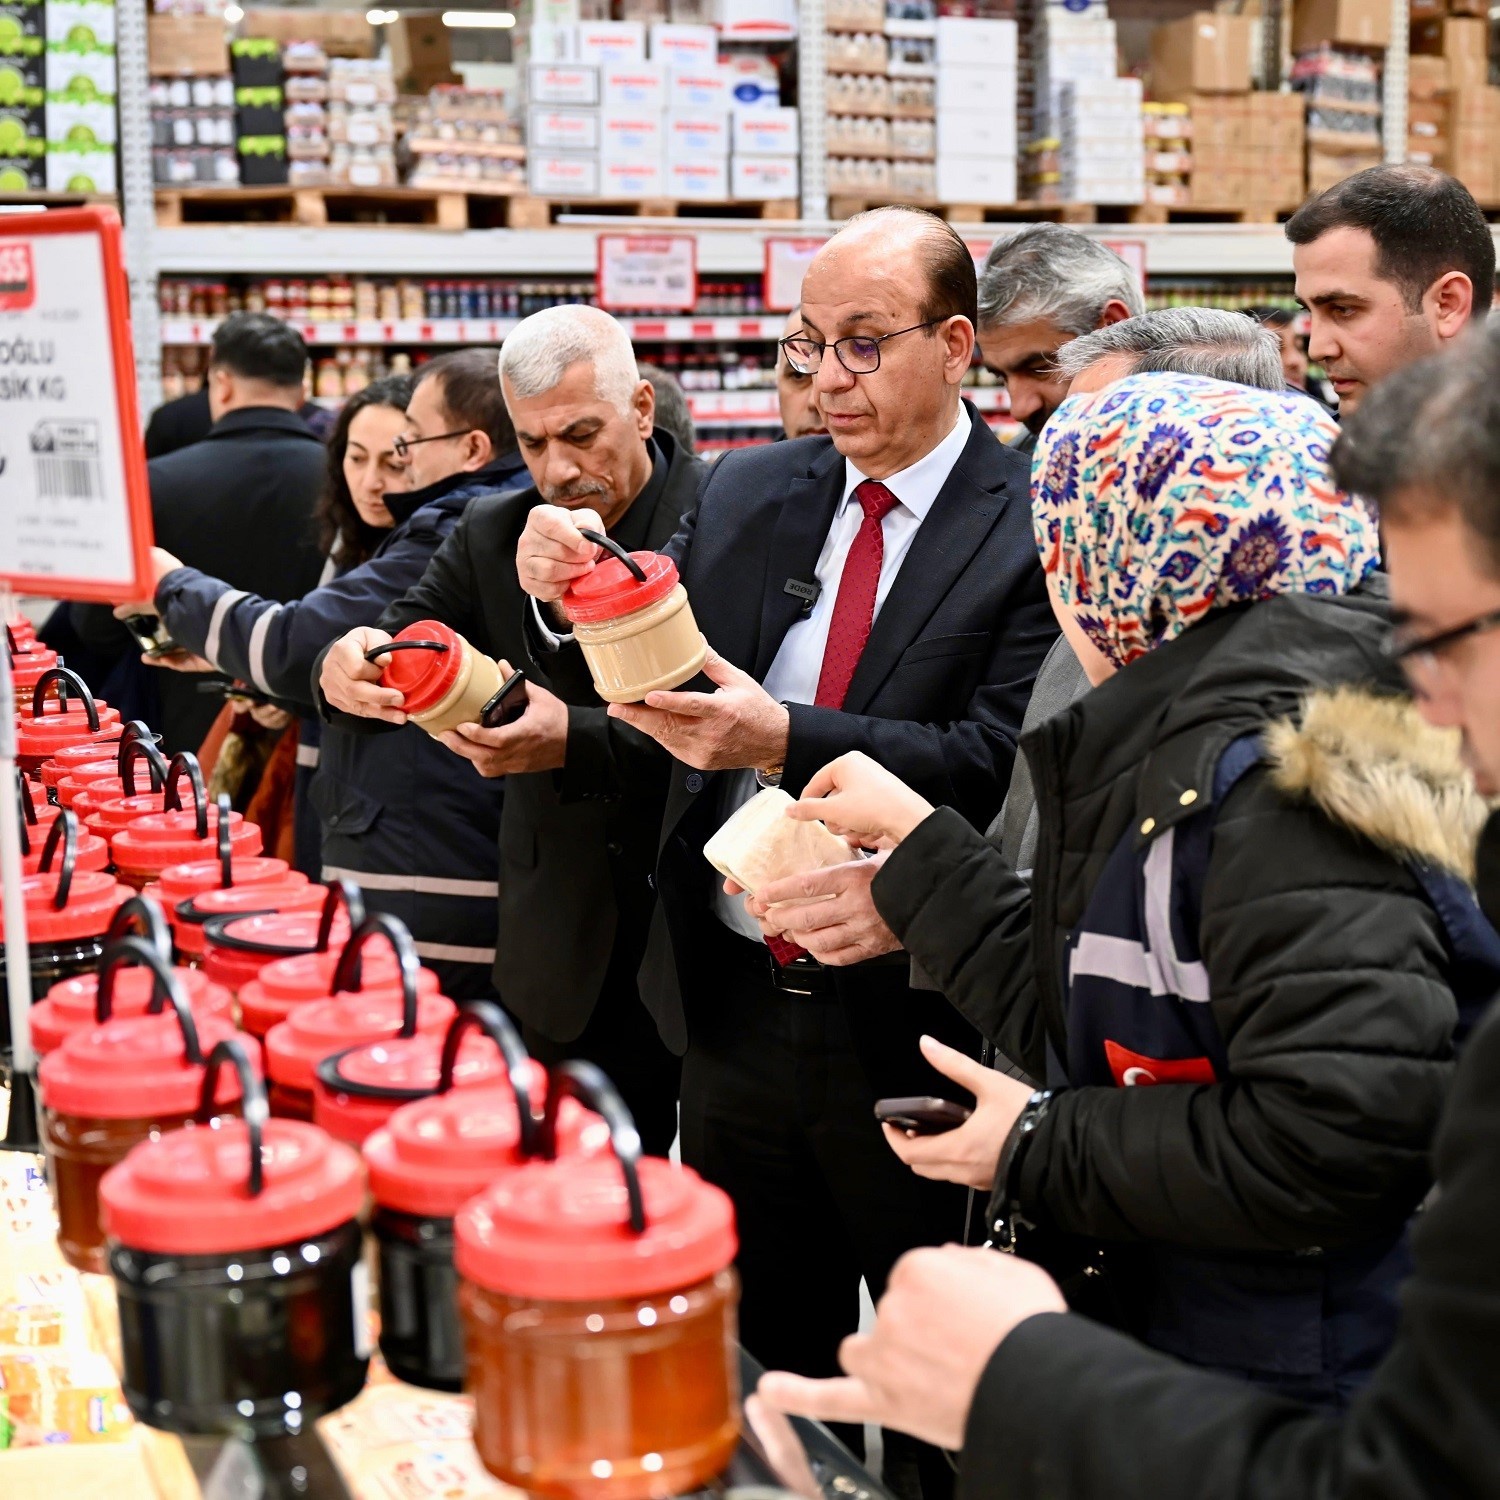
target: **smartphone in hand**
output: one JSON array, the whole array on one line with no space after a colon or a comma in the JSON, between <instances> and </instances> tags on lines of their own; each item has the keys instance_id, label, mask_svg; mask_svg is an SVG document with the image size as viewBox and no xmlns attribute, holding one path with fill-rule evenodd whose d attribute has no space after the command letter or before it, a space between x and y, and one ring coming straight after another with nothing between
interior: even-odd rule
<instances>
[{"instance_id":1,"label":"smartphone in hand","mask_svg":"<svg viewBox=\"0 0 1500 1500\"><path fill-rule=\"evenodd\" d=\"M525 672L517 671L505 680L495 694L485 704L480 712L479 721L484 728L500 728L512 723L524 714L528 701Z\"/></svg>"},{"instance_id":2,"label":"smartphone in hand","mask_svg":"<svg viewBox=\"0 0 1500 1500\"><path fill-rule=\"evenodd\" d=\"M951 1101L932 1096L912 1096L880 1099L875 1103L875 1115L878 1122L912 1134L922 1136L946 1133L963 1124L970 1116L970 1110Z\"/></svg>"}]
</instances>

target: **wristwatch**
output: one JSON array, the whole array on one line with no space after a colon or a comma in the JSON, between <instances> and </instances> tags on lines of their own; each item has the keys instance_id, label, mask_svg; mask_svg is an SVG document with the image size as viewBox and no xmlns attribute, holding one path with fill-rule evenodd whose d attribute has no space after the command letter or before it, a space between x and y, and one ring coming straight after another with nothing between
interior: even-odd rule
<instances>
[{"instance_id":1,"label":"wristwatch","mask_svg":"<svg viewBox=\"0 0 1500 1500\"><path fill-rule=\"evenodd\" d=\"M1012 1127L1002 1148L997 1166L996 1181L1003 1184L1003 1195L995 1221L994 1228L1000 1249L1014 1251L1019 1229L1036 1227L1021 1214L1019 1202L1020 1183L1026 1155L1041 1123L1049 1111L1053 1101L1064 1089L1041 1089L1032 1094Z\"/></svg>"}]
</instances>

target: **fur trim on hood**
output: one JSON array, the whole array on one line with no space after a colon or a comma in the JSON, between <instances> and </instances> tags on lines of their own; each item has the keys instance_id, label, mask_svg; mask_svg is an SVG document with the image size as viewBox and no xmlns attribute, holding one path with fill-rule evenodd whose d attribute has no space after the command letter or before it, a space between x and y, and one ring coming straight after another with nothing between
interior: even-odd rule
<instances>
[{"instance_id":1,"label":"fur trim on hood","mask_svg":"<svg viewBox=\"0 0 1500 1500\"><path fill-rule=\"evenodd\" d=\"M1475 845L1489 812L1461 758L1458 731L1435 728L1422 719L1412 701L1348 686L1314 692L1304 699L1300 724L1286 718L1272 723L1264 734L1275 784L1289 795L1313 801L1325 814L1403 859L1417 858L1473 882Z\"/></svg>"}]
</instances>

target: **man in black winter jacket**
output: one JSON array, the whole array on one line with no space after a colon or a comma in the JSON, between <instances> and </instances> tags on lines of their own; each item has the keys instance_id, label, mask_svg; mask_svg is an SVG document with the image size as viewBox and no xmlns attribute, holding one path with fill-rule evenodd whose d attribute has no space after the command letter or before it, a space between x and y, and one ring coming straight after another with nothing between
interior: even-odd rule
<instances>
[{"instance_id":1,"label":"man in black winter jacket","mask_svg":"<svg viewBox=\"0 0 1500 1500\"><path fill-rule=\"evenodd\" d=\"M878 1421L961 1450L960 1496L980 1500L1340 1500L1480 1500L1500 1493L1500 1175L1500 1017L1491 1012L1467 1041L1434 1147L1437 1189L1413 1236L1415 1271L1402 1292L1402 1325L1390 1352L1342 1419L1187 1368L1072 1314L1046 1274L1015 1258L956 1248L919 1252L898 1267L872 1337L845 1346L846 1380L816 1383L778 1374L763 1382L759 1400L776 1409L847 1421ZM1334 454L1339 482L1379 503L1398 621L1392 645L1433 723L1458 729L1481 789L1492 795L1500 784L1500 355L1493 344L1400 371L1362 403ZM1479 842L1476 886L1490 919L1500 918L1500 819L1492 818Z\"/></svg>"}]
</instances>

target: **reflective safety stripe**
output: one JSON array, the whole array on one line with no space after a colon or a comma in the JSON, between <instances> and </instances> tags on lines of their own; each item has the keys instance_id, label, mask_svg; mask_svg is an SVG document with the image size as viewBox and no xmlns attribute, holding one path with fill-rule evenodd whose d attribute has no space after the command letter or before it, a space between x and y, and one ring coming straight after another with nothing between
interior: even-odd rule
<instances>
[{"instance_id":1,"label":"reflective safety stripe","mask_svg":"<svg viewBox=\"0 0 1500 1500\"><path fill-rule=\"evenodd\" d=\"M496 949L423 942L414 943L416 953L423 958L449 962L493 965L496 958Z\"/></svg>"},{"instance_id":2,"label":"reflective safety stripe","mask_svg":"<svg viewBox=\"0 0 1500 1500\"><path fill-rule=\"evenodd\" d=\"M299 743L296 752L296 766L303 768L316 768L320 762L320 747L316 745L311 745Z\"/></svg>"},{"instance_id":3,"label":"reflective safety stripe","mask_svg":"<svg viewBox=\"0 0 1500 1500\"><path fill-rule=\"evenodd\" d=\"M204 657L217 666L220 637L223 622L229 611L236 603L248 596L246 591L230 589L221 594L215 603L211 616L203 653Z\"/></svg>"},{"instance_id":4,"label":"reflective safety stripe","mask_svg":"<svg viewBox=\"0 0 1500 1500\"><path fill-rule=\"evenodd\" d=\"M278 603L263 611L252 627L248 645L249 671L252 682L265 693L272 693L271 688L264 675L264 656L266 636L274 619L283 609Z\"/></svg>"},{"instance_id":5,"label":"reflective safety stripe","mask_svg":"<svg viewBox=\"0 0 1500 1500\"><path fill-rule=\"evenodd\" d=\"M498 899L499 882L378 873L324 865L321 878L326 882L335 879L348 879L369 890L475 898Z\"/></svg>"}]
</instances>

